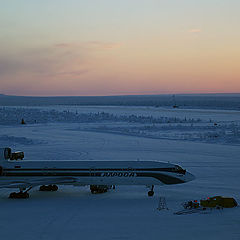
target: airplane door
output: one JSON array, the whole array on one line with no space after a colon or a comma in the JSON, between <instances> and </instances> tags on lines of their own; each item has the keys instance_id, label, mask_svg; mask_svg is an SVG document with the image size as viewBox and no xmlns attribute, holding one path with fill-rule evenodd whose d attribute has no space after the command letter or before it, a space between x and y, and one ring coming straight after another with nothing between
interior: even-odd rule
<instances>
[{"instance_id":1,"label":"airplane door","mask_svg":"<svg viewBox=\"0 0 240 240\"><path fill-rule=\"evenodd\" d=\"M93 177L94 175L95 177L95 172L96 172L94 167L91 167L89 171L91 173L89 175Z\"/></svg>"},{"instance_id":2,"label":"airplane door","mask_svg":"<svg viewBox=\"0 0 240 240\"><path fill-rule=\"evenodd\" d=\"M49 171L48 167L44 167L42 173L43 171L43 176L49 176Z\"/></svg>"}]
</instances>

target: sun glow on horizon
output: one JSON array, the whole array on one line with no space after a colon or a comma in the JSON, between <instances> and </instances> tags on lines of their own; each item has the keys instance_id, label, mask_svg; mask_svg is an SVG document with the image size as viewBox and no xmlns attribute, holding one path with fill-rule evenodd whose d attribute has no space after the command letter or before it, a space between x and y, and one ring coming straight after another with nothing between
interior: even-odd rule
<instances>
[{"instance_id":1,"label":"sun glow on horizon","mask_svg":"<svg viewBox=\"0 0 240 240\"><path fill-rule=\"evenodd\" d=\"M240 2L232 0L220 2L216 5L207 1L195 2L173 0L172 2L150 0L113 2L109 0L97 1L77 1L71 0L67 2L54 0L50 2L33 2L12 0L16 4L5 2L0 11L0 20L2 27L0 42L0 92L6 94L20 95L61 96L90 96L142 94L205 93L233 93L240 92L240 32L236 31L240 18L237 10L240 6Z\"/></svg>"}]
</instances>

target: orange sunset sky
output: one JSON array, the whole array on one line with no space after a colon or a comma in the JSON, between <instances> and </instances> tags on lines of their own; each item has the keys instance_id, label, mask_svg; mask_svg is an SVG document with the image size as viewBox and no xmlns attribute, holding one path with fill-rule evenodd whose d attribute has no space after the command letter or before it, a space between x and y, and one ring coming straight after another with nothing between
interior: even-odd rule
<instances>
[{"instance_id":1,"label":"orange sunset sky","mask_svg":"<svg viewBox=\"0 0 240 240\"><path fill-rule=\"evenodd\" d=\"M1 3L0 16L0 93L7 94L40 96L73 95L96 95L190 93L235 93L240 92L240 1L236 0L168 0L88 0L44 0L40 1L32 0L12 0Z\"/></svg>"}]
</instances>

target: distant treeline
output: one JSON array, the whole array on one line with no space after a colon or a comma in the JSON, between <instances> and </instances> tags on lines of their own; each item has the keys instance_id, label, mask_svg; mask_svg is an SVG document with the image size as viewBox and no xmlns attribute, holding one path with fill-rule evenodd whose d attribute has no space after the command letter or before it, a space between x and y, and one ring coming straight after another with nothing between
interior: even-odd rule
<instances>
[{"instance_id":1,"label":"distant treeline","mask_svg":"<svg viewBox=\"0 0 240 240\"><path fill-rule=\"evenodd\" d=\"M0 107L0 124L19 124L23 121L28 124L41 123L57 123L55 122L64 123L79 123L114 122L136 123L141 124L154 124L177 123L198 123L202 121L199 119L190 119L185 118L183 119L175 117L167 117L161 116L157 117L148 116L126 115L117 115L109 113L104 112L90 113L76 113L69 111L61 111L51 110L47 111L39 109L19 107Z\"/></svg>"},{"instance_id":2,"label":"distant treeline","mask_svg":"<svg viewBox=\"0 0 240 240\"><path fill-rule=\"evenodd\" d=\"M190 94L182 95L184 94L168 95L136 95L114 96L82 96L50 97L42 97L20 96L16 96L4 95L0 94L0 106L36 106L59 105L83 105L122 106L141 106L168 107L191 108L198 108L221 109L227 109L240 110L240 94Z\"/></svg>"}]
</instances>

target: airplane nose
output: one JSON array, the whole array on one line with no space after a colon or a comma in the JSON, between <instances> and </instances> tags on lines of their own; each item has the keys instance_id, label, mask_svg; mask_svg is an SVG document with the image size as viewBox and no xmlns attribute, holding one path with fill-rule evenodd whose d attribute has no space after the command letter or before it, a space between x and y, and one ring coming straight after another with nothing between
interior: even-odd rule
<instances>
[{"instance_id":1,"label":"airplane nose","mask_svg":"<svg viewBox=\"0 0 240 240\"><path fill-rule=\"evenodd\" d=\"M185 181L188 182L194 180L196 177L192 174L188 172L186 172L185 177Z\"/></svg>"}]
</instances>

